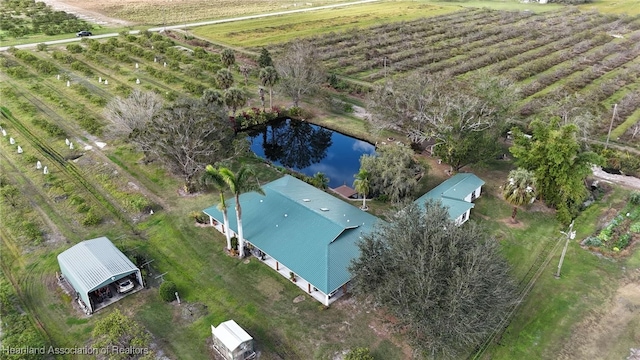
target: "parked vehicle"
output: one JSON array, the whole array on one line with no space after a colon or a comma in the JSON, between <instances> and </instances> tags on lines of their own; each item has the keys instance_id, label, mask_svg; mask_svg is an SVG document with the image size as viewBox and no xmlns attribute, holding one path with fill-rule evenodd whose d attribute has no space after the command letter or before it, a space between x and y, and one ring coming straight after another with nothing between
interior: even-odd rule
<instances>
[{"instance_id":1,"label":"parked vehicle","mask_svg":"<svg viewBox=\"0 0 640 360\"><path fill-rule=\"evenodd\" d=\"M121 293L125 293L134 289L135 286L133 282L129 279L123 279L125 280L121 280L118 284L118 292Z\"/></svg>"},{"instance_id":2,"label":"parked vehicle","mask_svg":"<svg viewBox=\"0 0 640 360\"><path fill-rule=\"evenodd\" d=\"M92 36L92 33L89 31L80 31L75 35L78 37Z\"/></svg>"}]
</instances>

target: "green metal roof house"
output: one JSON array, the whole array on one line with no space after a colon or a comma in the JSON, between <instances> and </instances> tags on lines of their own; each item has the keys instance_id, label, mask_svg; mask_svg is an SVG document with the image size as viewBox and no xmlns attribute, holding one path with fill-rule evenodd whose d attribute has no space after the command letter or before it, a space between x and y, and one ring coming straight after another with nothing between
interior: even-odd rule
<instances>
[{"instance_id":1,"label":"green metal roof house","mask_svg":"<svg viewBox=\"0 0 640 360\"><path fill-rule=\"evenodd\" d=\"M481 195L481 187L486 183L481 179L470 173L459 173L446 180L436 187L416 200L415 201L419 206L423 206L427 200L431 200L440 201L448 210L450 218L460 225L467 221L470 213L470 209L474 207L473 201Z\"/></svg>"},{"instance_id":2,"label":"green metal roof house","mask_svg":"<svg viewBox=\"0 0 640 360\"><path fill-rule=\"evenodd\" d=\"M266 255L264 261L285 276L292 272L298 276L297 285L307 291L316 299L327 305L341 295L342 288L351 280L351 273L347 270L351 260L359 255L359 250L356 244L362 234L369 232L380 219L291 176L287 175L262 187L266 195L262 196L254 192L240 195L244 236L249 243ZM222 231L222 214L215 205L204 210L218 230ZM230 229L233 233L237 233L237 223L234 198L227 201Z\"/></svg>"},{"instance_id":3,"label":"green metal roof house","mask_svg":"<svg viewBox=\"0 0 640 360\"><path fill-rule=\"evenodd\" d=\"M113 283L125 277L131 277L136 279L139 285L143 284L140 270L106 237L101 237L95 239L83 241L75 245L58 255L58 261L63 278L72 286L76 293L77 299L87 312L91 313L102 307L96 304L96 293L106 289Z\"/></svg>"}]
</instances>

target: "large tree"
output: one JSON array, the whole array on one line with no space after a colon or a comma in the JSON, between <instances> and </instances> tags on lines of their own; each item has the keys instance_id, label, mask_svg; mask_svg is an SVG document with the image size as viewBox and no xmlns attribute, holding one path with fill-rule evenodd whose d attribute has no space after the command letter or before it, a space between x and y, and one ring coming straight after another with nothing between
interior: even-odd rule
<instances>
[{"instance_id":1,"label":"large tree","mask_svg":"<svg viewBox=\"0 0 640 360\"><path fill-rule=\"evenodd\" d=\"M183 177L186 191L193 192L193 178L198 172L203 170L206 164L215 163L233 156L243 149L244 142L234 140L234 132L228 120L228 116L224 108L213 104L208 104L201 100L183 99L167 107L153 118L144 131L139 134L150 146L148 153L166 165L172 172Z\"/></svg>"},{"instance_id":2,"label":"large tree","mask_svg":"<svg viewBox=\"0 0 640 360\"><path fill-rule=\"evenodd\" d=\"M406 146L385 145L379 148L376 155L363 155L360 159L360 171L365 170L369 175L369 189L372 196L374 197L383 195L393 202L399 202L412 195L417 185L417 178L419 174L426 170L422 165L415 160L413 150Z\"/></svg>"},{"instance_id":3,"label":"large tree","mask_svg":"<svg viewBox=\"0 0 640 360\"><path fill-rule=\"evenodd\" d=\"M239 257L244 258L244 238L242 220L242 211L240 201L240 196L242 193L254 191L260 194L264 195L264 192L260 186L258 181L253 171L250 167L244 165L235 173L227 168L223 167L219 169L220 174L229 187L229 188L234 195L236 203L235 206L237 220Z\"/></svg>"},{"instance_id":4,"label":"large tree","mask_svg":"<svg viewBox=\"0 0 640 360\"><path fill-rule=\"evenodd\" d=\"M535 176L534 176L533 172L521 168L514 170L509 172L507 181L503 187L503 196L507 202L514 206L512 213L512 221L516 223L516 217L519 206L529 204L536 196Z\"/></svg>"},{"instance_id":5,"label":"large tree","mask_svg":"<svg viewBox=\"0 0 640 360\"><path fill-rule=\"evenodd\" d=\"M281 56L275 61L275 66L280 78L279 85L283 93L292 98L293 106L297 107L302 97L306 95L311 95L317 92L326 80L326 73L320 59L315 47L309 42L301 40L295 40L288 45L283 51Z\"/></svg>"},{"instance_id":6,"label":"large tree","mask_svg":"<svg viewBox=\"0 0 640 360\"><path fill-rule=\"evenodd\" d=\"M205 167L205 171L202 175L201 180L206 187L212 186L219 191L220 201L218 205L218 209L222 212L223 216L224 228L224 232L226 237L227 245L227 250L231 250L231 241L227 208L224 193L228 186L224 178L220 172L220 169L215 169L212 165L208 165Z\"/></svg>"},{"instance_id":7,"label":"large tree","mask_svg":"<svg viewBox=\"0 0 640 360\"><path fill-rule=\"evenodd\" d=\"M435 140L435 155L441 158L456 170L467 164L481 162L493 158L499 149L497 141L506 122L509 118L516 91L508 81L483 74L469 79L459 80L443 76L415 73L403 78L389 81L378 87L370 94L368 103L372 124L378 128L388 128L403 132L414 142L420 143L428 139Z\"/></svg>"},{"instance_id":8,"label":"large tree","mask_svg":"<svg viewBox=\"0 0 640 360\"><path fill-rule=\"evenodd\" d=\"M559 125L559 119L553 119L549 124L535 119L531 124L532 138L527 137L517 128L513 128L514 143L510 150L516 159L516 165L530 171L535 175L538 193L547 204L557 209L558 220L568 224L577 214L579 207L588 194L585 183L586 177L591 174L591 168L592 164L601 162L600 157L591 152L586 151L577 139L578 128L575 124Z\"/></svg>"},{"instance_id":9,"label":"large tree","mask_svg":"<svg viewBox=\"0 0 640 360\"><path fill-rule=\"evenodd\" d=\"M151 341L151 335L140 325L130 317L126 316L117 309L97 322L92 332L93 342L92 346L96 348L117 349L121 351L109 351L105 354L99 354L98 359L120 360L121 359L155 359L155 353L150 349ZM131 348L139 349L141 354L131 354L124 351Z\"/></svg>"},{"instance_id":10,"label":"large tree","mask_svg":"<svg viewBox=\"0 0 640 360\"><path fill-rule=\"evenodd\" d=\"M272 98L273 96L273 87L277 84L279 80L279 76L277 70L272 66L268 66L261 69L259 73L259 77L262 85L269 87L269 92L270 108L273 108Z\"/></svg>"},{"instance_id":11,"label":"large tree","mask_svg":"<svg viewBox=\"0 0 640 360\"><path fill-rule=\"evenodd\" d=\"M163 102L161 96L153 92L144 92L136 89L126 98L116 97L109 102L105 108L104 112L105 116L113 124L109 128L113 134L121 136L126 136L141 150L147 150L149 144L144 141L144 139L136 136L139 132L143 130L153 117L162 110Z\"/></svg>"},{"instance_id":12,"label":"large tree","mask_svg":"<svg viewBox=\"0 0 640 360\"><path fill-rule=\"evenodd\" d=\"M499 244L484 231L473 223L457 226L449 217L447 210L440 203L428 202L422 207L412 203L397 214L392 222L380 224L372 233L364 234L359 244L360 256L351 263L350 270L354 277L354 293L384 307L395 316L416 349L430 357L461 358L481 343L500 326L508 311L515 303L516 289L507 263L500 254Z\"/></svg>"}]
</instances>

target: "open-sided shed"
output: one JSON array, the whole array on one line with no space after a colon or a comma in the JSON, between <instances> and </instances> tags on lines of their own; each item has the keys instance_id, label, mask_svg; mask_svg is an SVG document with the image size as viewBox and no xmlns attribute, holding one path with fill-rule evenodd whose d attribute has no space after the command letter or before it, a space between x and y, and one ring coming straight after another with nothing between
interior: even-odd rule
<instances>
[{"instance_id":1,"label":"open-sided shed","mask_svg":"<svg viewBox=\"0 0 640 360\"><path fill-rule=\"evenodd\" d=\"M138 285L143 286L143 279L140 271L106 236L94 239L83 241L77 244L58 255L58 261L63 277L74 289L78 298L82 301L90 313L97 309L93 299L96 293L104 289L110 291L109 286L113 283L126 277L137 280Z\"/></svg>"}]
</instances>

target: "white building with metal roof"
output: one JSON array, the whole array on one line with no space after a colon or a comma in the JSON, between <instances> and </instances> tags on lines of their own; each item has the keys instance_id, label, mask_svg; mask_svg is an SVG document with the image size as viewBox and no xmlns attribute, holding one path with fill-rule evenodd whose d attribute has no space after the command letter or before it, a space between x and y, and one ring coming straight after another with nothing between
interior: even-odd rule
<instances>
[{"instance_id":1,"label":"white building with metal roof","mask_svg":"<svg viewBox=\"0 0 640 360\"><path fill-rule=\"evenodd\" d=\"M115 283L122 279L127 278L137 282L135 287L139 289L143 287L143 279L140 271L106 236L94 239L83 241L77 244L58 255L58 261L64 280L75 289L76 299L82 301L89 314L102 307L99 303L111 304L118 293Z\"/></svg>"},{"instance_id":2,"label":"white building with metal roof","mask_svg":"<svg viewBox=\"0 0 640 360\"><path fill-rule=\"evenodd\" d=\"M211 326L213 338L213 346L216 351L227 360L243 360L254 359L256 356L253 345L253 338L233 320L229 320L222 323L217 327Z\"/></svg>"}]
</instances>

